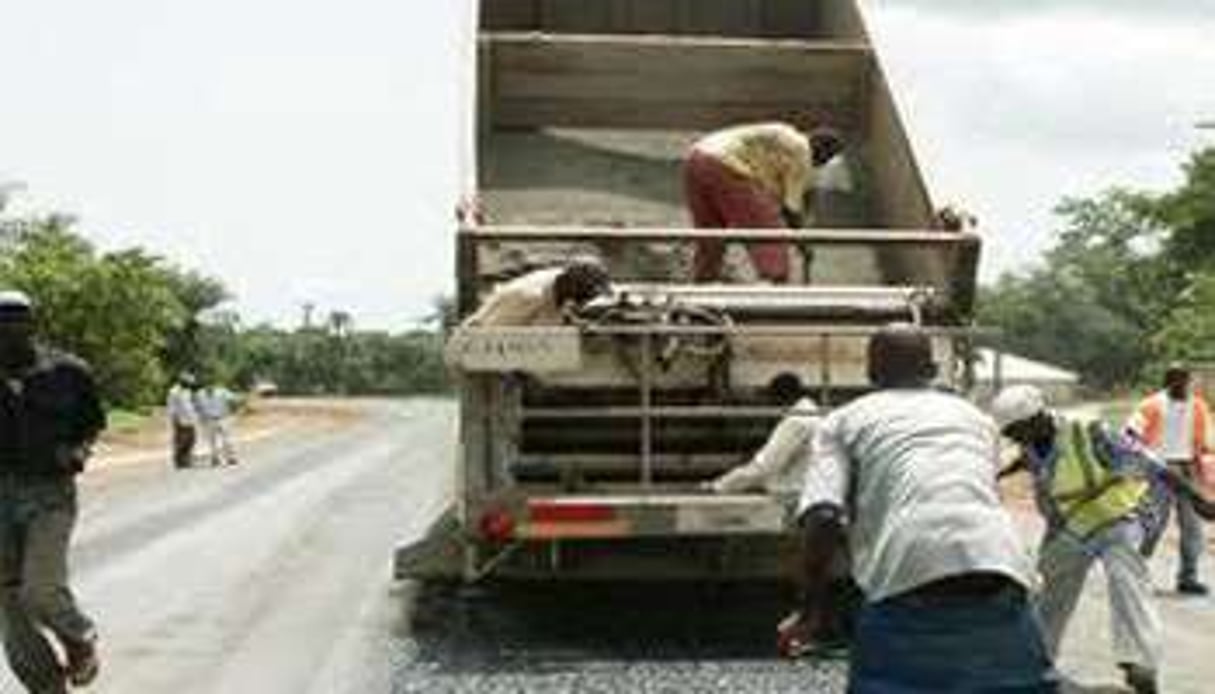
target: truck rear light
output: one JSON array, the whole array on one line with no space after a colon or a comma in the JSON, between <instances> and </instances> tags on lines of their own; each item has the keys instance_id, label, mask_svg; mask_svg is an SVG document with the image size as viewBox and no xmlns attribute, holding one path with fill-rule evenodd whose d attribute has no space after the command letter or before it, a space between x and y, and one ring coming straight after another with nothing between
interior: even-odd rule
<instances>
[{"instance_id":1,"label":"truck rear light","mask_svg":"<svg viewBox=\"0 0 1215 694\"><path fill-rule=\"evenodd\" d=\"M484 511L479 522L479 529L483 538L490 541L499 543L506 542L512 539L515 533L515 520L509 511L499 508L495 508Z\"/></svg>"},{"instance_id":2,"label":"truck rear light","mask_svg":"<svg viewBox=\"0 0 1215 694\"><path fill-rule=\"evenodd\" d=\"M616 515L614 508L608 505L590 502L586 503L577 503L542 501L534 501L529 503L529 516L531 521L535 523L562 523L597 522L614 520Z\"/></svg>"}]
</instances>

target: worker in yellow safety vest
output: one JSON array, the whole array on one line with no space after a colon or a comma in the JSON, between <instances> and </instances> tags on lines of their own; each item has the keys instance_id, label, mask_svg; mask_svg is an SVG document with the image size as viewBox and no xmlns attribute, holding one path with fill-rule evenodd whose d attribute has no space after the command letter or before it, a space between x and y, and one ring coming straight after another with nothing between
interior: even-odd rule
<instances>
[{"instance_id":1,"label":"worker in yellow safety vest","mask_svg":"<svg viewBox=\"0 0 1215 694\"><path fill-rule=\"evenodd\" d=\"M1001 433L1021 446L1022 456L1000 475L1004 476L1025 468L1032 474L1037 505L1048 524L1039 552L1039 569L1043 582L1038 606L1048 648L1057 655L1064 628L1075 607L1094 560L1102 563L1108 584L1115 655L1129 685L1137 694L1156 693L1161 647L1161 624L1152 596L1152 585L1144 549L1153 547L1168 517L1164 510L1175 496L1188 498L1203 518L1215 518L1215 506L1201 497L1192 484L1165 465L1130 432L1115 433L1101 423L1068 420L1051 411L1042 392L1031 386L1013 386L1001 392L991 406Z\"/></svg>"},{"instance_id":2,"label":"worker in yellow safety vest","mask_svg":"<svg viewBox=\"0 0 1215 694\"><path fill-rule=\"evenodd\" d=\"M1209 409L1205 400L1190 388L1190 371L1183 364L1171 364L1165 372L1163 389L1147 397L1138 405L1126 427L1132 431L1176 472L1192 481L1200 480L1203 456L1212 452ZM1205 543L1202 523L1191 502L1179 496L1175 504L1180 537L1180 557L1176 585L1177 591L1184 595L1207 595L1210 591L1199 579L1199 562Z\"/></svg>"}]
</instances>

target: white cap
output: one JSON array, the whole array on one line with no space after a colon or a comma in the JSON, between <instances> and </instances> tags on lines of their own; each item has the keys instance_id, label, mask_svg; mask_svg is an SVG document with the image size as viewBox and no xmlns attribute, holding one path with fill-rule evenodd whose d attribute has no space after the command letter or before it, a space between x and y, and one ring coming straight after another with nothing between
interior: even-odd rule
<instances>
[{"instance_id":1,"label":"white cap","mask_svg":"<svg viewBox=\"0 0 1215 694\"><path fill-rule=\"evenodd\" d=\"M28 310L32 307L32 303L28 295L21 291L17 290L2 290L0 293L0 308L7 309L23 309Z\"/></svg>"},{"instance_id":2,"label":"white cap","mask_svg":"<svg viewBox=\"0 0 1215 694\"><path fill-rule=\"evenodd\" d=\"M991 407L992 415L1001 431L1011 424L1027 420L1047 410L1046 396L1039 388L1029 385L1014 385L1002 390L993 401Z\"/></svg>"}]
</instances>

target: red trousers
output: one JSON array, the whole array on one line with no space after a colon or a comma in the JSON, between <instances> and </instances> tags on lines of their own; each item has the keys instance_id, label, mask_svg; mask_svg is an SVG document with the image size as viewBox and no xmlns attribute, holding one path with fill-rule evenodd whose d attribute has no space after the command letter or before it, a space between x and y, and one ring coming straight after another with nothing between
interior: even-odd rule
<instances>
[{"instance_id":1,"label":"red trousers","mask_svg":"<svg viewBox=\"0 0 1215 694\"><path fill-rule=\"evenodd\" d=\"M713 157L693 149L685 161L683 171L686 200L695 228L787 228L779 201L757 184L731 169ZM788 246L783 243L750 243L747 249L757 274L770 281L784 284L789 274ZM714 281L719 279L726 244L718 239L697 242L694 257L694 281Z\"/></svg>"}]
</instances>

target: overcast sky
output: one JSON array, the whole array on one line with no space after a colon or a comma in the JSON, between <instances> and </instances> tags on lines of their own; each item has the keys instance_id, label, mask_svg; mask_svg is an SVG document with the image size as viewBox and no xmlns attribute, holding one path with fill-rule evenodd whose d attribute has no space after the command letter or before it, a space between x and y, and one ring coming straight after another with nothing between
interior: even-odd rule
<instances>
[{"instance_id":1,"label":"overcast sky","mask_svg":"<svg viewBox=\"0 0 1215 694\"><path fill-rule=\"evenodd\" d=\"M277 0L168 3L158 0L111 0L104 2L0 0L5 29L0 46L0 179L26 182L25 207L71 211L83 217L83 230L104 248L138 243L224 279L238 295L237 307L251 320L296 321L303 302L351 310L361 325L398 327L427 312L431 299L451 286L450 208L457 191L462 28L460 0ZM1215 116L1215 0L868 0L870 20L936 199L960 202L978 213L988 236L984 275L1033 261L1053 229L1050 210L1061 196L1088 194L1114 184L1156 188L1174 183L1186 154L1215 135L1194 131L1193 122Z\"/></svg>"}]
</instances>

